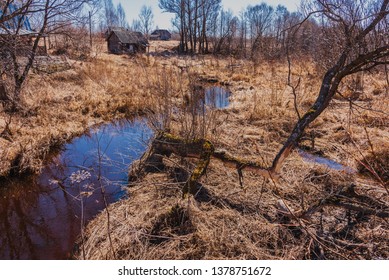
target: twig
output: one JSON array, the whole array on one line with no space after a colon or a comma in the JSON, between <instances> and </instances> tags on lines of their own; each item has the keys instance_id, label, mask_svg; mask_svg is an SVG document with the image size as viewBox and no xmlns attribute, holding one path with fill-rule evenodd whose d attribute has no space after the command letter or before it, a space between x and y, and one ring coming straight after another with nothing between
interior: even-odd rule
<instances>
[{"instance_id":1,"label":"twig","mask_svg":"<svg viewBox=\"0 0 389 280\"><path fill-rule=\"evenodd\" d=\"M103 199L104 204L106 213L107 215L107 233L110 245L114 259L117 259L113 244L111 237L110 228L110 213L108 207L108 203L105 194L105 188L102 183L101 180L101 174L102 156L100 146L100 140L101 139L97 138L97 142L98 162L98 177L97 179L100 185L101 192ZM111 143L112 139L111 139L104 152L105 153L108 148L109 144ZM102 136L103 135L99 136L102 137Z\"/></svg>"}]
</instances>

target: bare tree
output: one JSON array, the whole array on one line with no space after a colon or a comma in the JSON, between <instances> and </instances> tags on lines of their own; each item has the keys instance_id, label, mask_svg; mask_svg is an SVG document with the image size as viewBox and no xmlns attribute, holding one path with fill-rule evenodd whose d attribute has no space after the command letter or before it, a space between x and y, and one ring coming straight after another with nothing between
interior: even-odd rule
<instances>
[{"instance_id":1,"label":"bare tree","mask_svg":"<svg viewBox=\"0 0 389 280\"><path fill-rule=\"evenodd\" d=\"M20 100L22 88L33 65L34 60L40 49L40 45L41 39L48 34L73 23L77 23L88 20L88 16L83 9L86 4L93 4L94 0L85 0L81 1L71 0L38 0L18 1L8 0L1 2L0 7L2 11L0 18L0 48L1 70L2 81L5 81L6 92L2 98L5 105L6 111L13 112L17 111L21 108L21 104ZM20 60L21 55L27 59Z\"/></svg>"},{"instance_id":2,"label":"bare tree","mask_svg":"<svg viewBox=\"0 0 389 280\"><path fill-rule=\"evenodd\" d=\"M131 30L136 31L142 32L141 31L142 29L140 20L134 19L132 22L131 27L130 25Z\"/></svg>"},{"instance_id":3,"label":"bare tree","mask_svg":"<svg viewBox=\"0 0 389 280\"><path fill-rule=\"evenodd\" d=\"M296 108L299 118L292 132L274 159L272 165L268 168L255 167L260 175L275 178L279 172L283 163L297 145L305 130L329 105L339 88L344 78L357 73L370 70L380 65L388 66L389 62L389 0L370 1L362 0L351 1L347 0L310 0L303 2L306 16L303 20L299 14L291 14L281 7L277 9L275 20L271 20L273 15L273 9L265 4L261 4L257 8L249 7L244 18L249 26L254 49L265 36L272 36L278 40L277 44L283 48L284 55L289 58L292 51L305 51L317 59L324 73L320 89L316 100L305 114L301 114ZM219 53L224 45L231 54L231 43L236 33L239 19L235 17L230 13L222 11L217 18L218 24L214 26L214 37L217 37L214 49ZM184 18L181 27L184 38L187 34L186 18ZM165 6L165 8L175 8L180 11L181 6L177 5ZM176 1L159 1L171 4L180 4ZM295 90L299 84L288 83ZM244 25L241 29L241 35L245 28ZM188 42L182 39L184 43Z\"/></svg>"},{"instance_id":4,"label":"bare tree","mask_svg":"<svg viewBox=\"0 0 389 280\"><path fill-rule=\"evenodd\" d=\"M209 33L216 29L216 21L220 8L221 0L212 0L208 1L202 0L159 0L159 6L163 11L175 14L174 24L179 30L181 41L180 48L182 52L187 52L194 53L198 51L203 53L208 52L209 42Z\"/></svg>"},{"instance_id":5,"label":"bare tree","mask_svg":"<svg viewBox=\"0 0 389 280\"><path fill-rule=\"evenodd\" d=\"M272 19L274 10L274 8L264 2L258 5L248 7L246 12L246 16L249 22L250 33L251 43L251 58L258 57L258 50L260 50L261 46L262 39L266 32L270 29L272 23Z\"/></svg>"},{"instance_id":6,"label":"bare tree","mask_svg":"<svg viewBox=\"0 0 389 280\"><path fill-rule=\"evenodd\" d=\"M152 8L149 6L143 5L140 11L139 18L141 30L147 37L149 35L151 30L154 23L153 22L154 14L153 16Z\"/></svg>"},{"instance_id":7,"label":"bare tree","mask_svg":"<svg viewBox=\"0 0 389 280\"><path fill-rule=\"evenodd\" d=\"M119 25L119 20L117 11L112 1L113 0L104 0L104 13L106 26L107 28L114 27Z\"/></svg>"},{"instance_id":8,"label":"bare tree","mask_svg":"<svg viewBox=\"0 0 389 280\"><path fill-rule=\"evenodd\" d=\"M327 69L324 75L319 93L316 100L309 110L304 114L296 124L292 132L275 158L269 172L275 174L280 171L282 164L297 144L305 129L326 109L337 92L340 84L345 77L363 71L370 70L379 65L388 64L389 50L389 31L387 27L389 12L389 0L371 1L367 1L359 0L355 1L341 0L314 0L306 3L308 17L316 16L321 22L321 29L322 33L325 37L320 38L321 34L317 35L323 43L320 47L325 48L331 46L326 50L332 54L323 58ZM330 33L337 36L327 36Z\"/></svg>"},{"instance_id":9,"label":"bare tree","mask_svg":"<svg viewBox=\"0 0 389 280\"><path fill-rule=\"evenodd\" d=\"M238 18L234 16L231 10L226 11L222 10L218 18L218 22L217 39L215 40L214 53L220 53L225 49L227 53L231 53L231 43L235 34L236 28L237 28Z\"/></svg>"},{"instance_id":10,"label":"bare tree","mask_svg":"<svg viewBox=\"0 0 389 280\"><path fill-rule=\"evenodd\" d=\"M209 41L208 37L209 37L208 33L212 24L216 24L217 16L221 8L221 0L201 0L200 10L199 29L199 51L202 53L209 53Z\"/></svg>"},{"instance_id":11,"label":"bare tree","mask_svg":"<svg viewBox=\"0 0 389 280\"><path fill-rule=\"evenodd\" d=\"M128 27L128 23L127 21L125 12L123 7L120 2L117 7L117 11L118 25L120 27L126 28Z\"/></svg>"}]
</instances>

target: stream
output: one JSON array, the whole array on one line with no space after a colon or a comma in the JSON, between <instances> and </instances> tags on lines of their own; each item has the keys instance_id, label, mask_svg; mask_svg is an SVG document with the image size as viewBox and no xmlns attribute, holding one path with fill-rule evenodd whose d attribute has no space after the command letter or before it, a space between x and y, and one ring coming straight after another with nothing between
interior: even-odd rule
<instances>
[{"instance_id":1,"label":"stream","mask_svg":"<svg viewBox=\"0 0 389 280\"><path fill-rule=\"evenodd\" d=\"M33 176L21 179L12 179L0 188L0 259L64 259L71 258L75 243L81 231L81 217L84 224L105 208L104 195L107 203L112 203L126 196L126 191L122 189L127 185L128 167L133 160L138 158L146 151L148 140L152 135L152 131L148 128L145 120L115 122L101 126L80 137L76 138L70 143L64 146L63 151L52 157L39 176Z\"/></svg>"},{"instance_id":2,"label":"stream","mask_svg":"<svg viewBox=\"0 0 389 280\"><path fill-rule=\"evenodd\" d=\"M209 106L211 108L216 108L220 109L225 108L229 106L229 98L231 94L229 91L221 87L210 87L212 88L207 88L205 91L205 105Z\"/></svg>"},{"instance_id":3,"label":"stream","mask_svg":"<svg viewBox=\"0 0 389 280\"><path fill-rule=\"evenodd\" d=\"M349 174L355 174L357 171L350 167L341 164L333 160L323 157L311 154L301 149L297 149L298 153L302 159L306 162L314 163L317 164L325 166L330 169L338 171L342 171Z\"/></svg>"},{"instance_id":4,"label":"stream","mask_svg":"<svg viewBox=\"0 0 389 280\"><path fill-rule=\"evenodd\" d=\"M143 154L153 133L147 125L147 119L138 119L134 121L117 121L97 127L65 145L61 151L51 156L40 175L23 178L13 178L0 183L0 259L72 259L72 254L77 248L75 244L81 233L81 226L86 224L109 204L126 197L127 193L125 189L128 183L128 169L131 163ZM211 108L223 108L228 106L230 93L222 88L216 87L206 89L205 96L205 105Z\"/></svg>"},{"instance_id":5,"label":"stream","mask_svg":"<svg viewBox=\"0 0 389 280\"><path fill-rule=\"evenodd\" d=\"M105 208L109 204L126 197L127 193L125 189L128 182L128 169L131 163L142 155L147 148L148 142L153 134L152 130L148 127L146 119L138 119L133 121L124 120L102 125L93 129L65 145L62 150L51 156L40 175L23 178L13 178L0 183L0 259L71 259L73 252L77 249L76 242L80 235L83 226ZM205 90L204 105L210 108L224 108L229 106L230 92L220 87L213 87ZM326 165L330 168L337 170L344 170L344 166L330 160L313 156L303 151L299 151L300 156L305 160Z\"/></svg>"}]
</instances>

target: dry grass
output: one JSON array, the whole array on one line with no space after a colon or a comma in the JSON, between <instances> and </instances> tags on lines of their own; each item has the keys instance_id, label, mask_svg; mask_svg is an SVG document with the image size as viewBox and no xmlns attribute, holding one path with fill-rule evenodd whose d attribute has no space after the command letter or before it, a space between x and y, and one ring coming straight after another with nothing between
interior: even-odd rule
<instances>
[{"instance_id":1,"label":"dry grass","mask_svg":"<svg viewBox=\"0 0 389 280\"><path fill-rule=\"evenodd\" d=\"M148 64L145 58L131 58L124 56L111 56L101 53L98 58L88 62L70 61L72 69L47 75L31 74L22 96L24 111L13 116L10 127L12 136L8 140L1 138L0 143L0 156L2 160L0 166L0 176L6 176L13 168L16 173L39 172L45 157L52 149L81 134L94 125L109 121L113 119L126 118L137 114L141 114L146 110L154 110L157 104L156 93L151 86L161 74L159 68ZM0 131L4 129L7 117L5 113L1 112Z\"/></svg>"},{"instance_id":2,"label":"dry grass","mask_svg":"<svg viewBox=\"0 0 389 280\"><path fill-rule=\"evenodd\" d=\"M106 213L102 213L87 226L87 239L85 246L87 259L113 259L113 250L117 259L316 259L320 258L333 259L372 259L389 257L389 228L383 219L358 215L345 209L329 206L311 216L309 220L299 221L283 216L279 211L277 206L281 198L292 211L303 209L323 198L348 186L354 179L347 175L302 163L299 164L300 171L295 171L296 165L292 160L286 165L282 183L276 185L271 182L265 182L251 174L245 174L243 190L239 185L237 175L224 167L221 162L213 161L208 170L207 177L202 179L198 187L197 195L188 199L182 199L182 178L177 178L178 170L185 174L185 166L178 160L166 161L166 173L149 174L129 190L130 199L117 202L109 207L112 244L107 237L107 226ZM358 188L357 193L365 193L366 189Z\"/></svg>"},{"instance_id":3,"label":"dry grass","mask_svg":"<svg viewBox=\"0 0 389 280\"><path fill-rule=\"evenodd\" d=\"M382 180L382 182L386 182L387 187L389 187L389 151L388 147L381 147L376 150L374 150L367 155L363 157L363 159L359 161L358 170L363 174L367 174L373 178Z\"/></svg>"},{"instance_id":4,"label":"dry grass","mask_svg":"<svg viewBox=\"0 0 389 280\"><path fill-rule=\"evenodd\" d=\"M87 226L86 259L185 259L385 259L389 257L389 229L386 219L328 204L304 218L287 215L279 210L286 207L294 214L304 212L317 202L339 194L351 192L358 198L388 206L388 195L382 185L375 180L304 162L296 152L285 162L279 183L264 180L248 172L244 172L243 187L240 186L237 171L213 159L206 174L200 181L198 195L182 200L182 189L189 172L194 166L194 161L172 157L164 160L166 169L159 173L147 174L129 190L130 198L109 206L111 244L108 237L106 213L102 213ZM287 84L288 69L284 63L254 65L248 61L201 56L194 58L174 56L140 56L135 58L99 54L94 60L87 62L73 62L72 70L44 76L32 76L23 96L27 109L26 116L15 116L11 124L13 142L0 138L1 174L8 174L12 163L36 171L42 166L44 155L49 153L51 147L58 146L96 124L132 115L150 108L156 113L151 119L154 127L168 129L182 136L206 137L212 140L217 148L224 148L238 157L253 160L268 166L292 130L297 118L291 89ZM374 169L385 166L387 153L382 157L365 157L370 153L388 145L387 111L388 101L384 76L380 72L362 76L363 87L353 88L353 80L346 81L340 89L346 99L339 95L324 113L310 126L301 142L303 147L355 169L364 157ZM215 85L229 85L232 95L229 108L198 116L191 115L188 105L195 96L197 85L212 86L203 83L208 78L219 81ZM295 62L292 74L292 84L301 78L301 83L297 90L297 108L302 115L313 103L320 86L320 76L310 62L301 63ZM165 51L172 46L160 46Z\"/></svg>"},{"instance_id":5,"label":"dry grass","mask_svg":"<svg viewBox=\"0 0 389 280\"><path fill-rule=\"evenodd\" d=\"M361 205L372 207L380 201L377 211L386 210L389 201L387 192L379 182L342 171L335 171L323 166L304 162L297 153L291 156L283 166L281 180L277 183L265 180L244 171L243 189L240 185L237 171L213 159L206 174L199 182L197 195L188 199L182 199L182 188L195 163L177 158L165 159L165 171L158 173L148 174L129 189L130 199L118 202L110 206L112 244L108 242L106 213L101 213L87 228L86 259L112 259L114 250L116 258L125 259L385 259L389 257L389 229L386 218L382 218L330 204L325 205L304 219L286 215L280 210L284 204L293 213L305 212L316 203L337 195L350 194L349 199L360 199ZM261 162L265 166L269 166L275 155L292 130L297 119L290 87L286 85L287 68L282 64L263 65L254 71L251 63L233 62L240 65L239 73L230 72L231 61L204 57L195 62L176 58L164 60L168 66L187 65L196 73L217 79L223 84L229 84L233 94L230 107L211 116L214 127L206 132L206 136L214 141L217 147L226 149L239 157ZM312 151L356 169L359 161L359 155L375 147L387 145L388 129L382 126L360 126L360 116L387 118L380 112L386 102L384 85L376 75L364 75L366 85L376 81L375 86L364 88L363 97L351 111L349 102L340 98L334 101L326 112L312 124L301 143L305 146L311 146ZM293 71L293 80L300 76L302 81L298 91L298 108L302 114L313 102L320 85L320 79L310 65L298 65ZM180 116L173 113L170 128L178 134L185 134ZM373 101L365 97L374 95ZM376 165L380 162L372 158Z\"/></svg>"}]
</instances>

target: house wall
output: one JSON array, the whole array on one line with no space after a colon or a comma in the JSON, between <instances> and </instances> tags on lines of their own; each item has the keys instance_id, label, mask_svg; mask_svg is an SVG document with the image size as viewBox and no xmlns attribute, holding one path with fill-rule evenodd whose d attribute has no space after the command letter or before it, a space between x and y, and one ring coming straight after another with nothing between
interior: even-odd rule
<instances>
[{"instance_id":1,"label":"house wall","mask_svg":"<svg viewBox=\"0 0 389 280\"><path fill-rule=\"evenodd\" d=\"M109 53L121 53L122 51L122 49L120 41L118 37L113 33L110 37L108 41L108 49Z\"/></svg>"},{"instance_id":2,"label":"house wall","mask_svg":"<svg viewBox=\"0 0 389 280\"><path fill-rule=\"evenodd\" d=\"M145 47L139 43L135 43L125 44L120 41L118 37L115 33L111 34L111 35L107 41L108 47L108 52L111 53L116 54L129 53L133 53L142 52L142 53L146 52L146 47Z\"/></svg>"},{"instance_id":3,"label":"house wall","mask_svg":"<svg viewBox=\"0 0 389 280\"><path fill-rule=\"evenodd\" d=\"M166 41L171 39L171 35L170 32L166 31L161 31L162 30L158 31L154 31L153 33L150 34L153 36L150 36L150 40L164 40Z\"/></svg>"},{"instance_id":4,"label":"house wall","mask_svg":"<svg viewBox=\"0 0 389 280\"><path fill-rule=\"evenodd\" d=\"M162 32L160 35L161 40L170 40L171 38L171 37L170 33L166 32Z\"/></svg>"}]
</instances>

